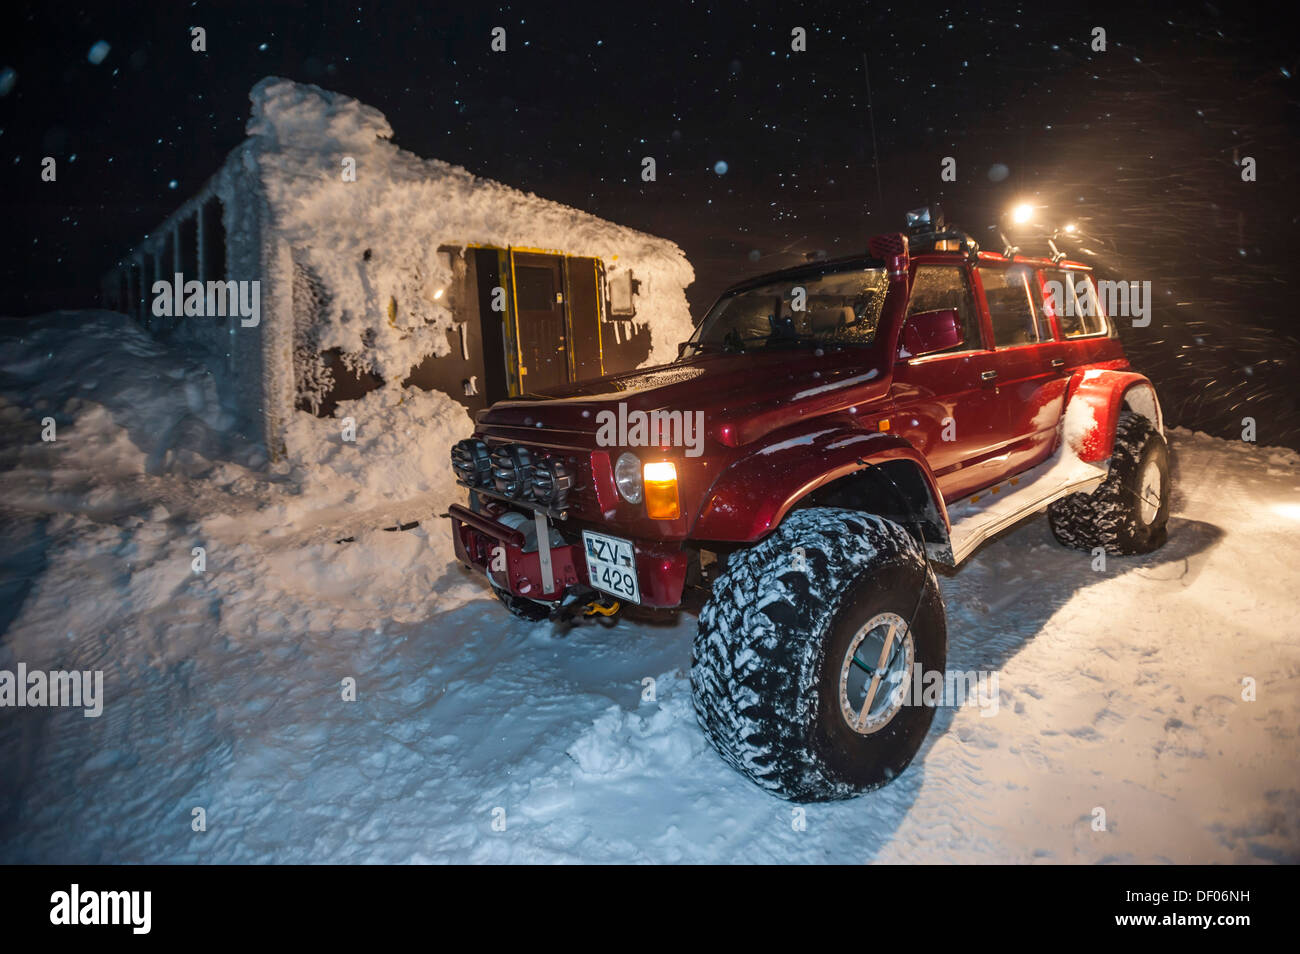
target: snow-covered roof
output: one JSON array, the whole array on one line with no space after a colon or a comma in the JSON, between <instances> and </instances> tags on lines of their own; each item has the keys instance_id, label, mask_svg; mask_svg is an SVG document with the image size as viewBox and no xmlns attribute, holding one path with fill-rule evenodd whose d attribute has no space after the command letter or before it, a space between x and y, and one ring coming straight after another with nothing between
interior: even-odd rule
<instances>
[{"instance_id":1,"label":"snow-covered roof","mask_svg":"<svg viewBox=\"0 0 1300 954\"><path fill-rule=\"evenodd\" d=\"M449 266L436 255L440 245L541 248L602 259L610 272L632 267L646 294L638 305L637 323L650 324L655 360L671 360L676 343L689 337L691 326L684 290L695 274L677 244L475 175L461 167L411 154L392 143L392 127L381 112L348 96L270 76L251 90L252 111L242 161L255 167L269 205L269 227L292 247L296 264L306 267L323 287L327 327L319 339L322 348L337 347L348 353L365 352L373 369L388 381L399 380L425 355L445 353L451 315L446 302L433 296L453 278ZM355 164L355 182L345 175L345 165ZM395 315L389 317L389 299L396 303Z\"/></svg>"}]
</instances>

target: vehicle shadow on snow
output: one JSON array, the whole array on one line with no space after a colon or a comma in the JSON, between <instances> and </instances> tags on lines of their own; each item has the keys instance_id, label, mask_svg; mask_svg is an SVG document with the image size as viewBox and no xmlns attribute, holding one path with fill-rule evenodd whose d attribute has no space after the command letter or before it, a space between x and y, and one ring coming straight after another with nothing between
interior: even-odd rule
<instances>
[{"instance_id":1,"label":"vehicle shadow on snow","mask_svg":"<svg viewBox=\"0 0 1300 954\"><path fill-rule=\"evenodd\" d=\"M971 560L955 570L936 566L947 611L949 649L947 663L948 670L997 670L1028 642L1047 630L1052 617L1083 589L1128 573L1166 585L1177 582L1184 587L1192 585L1203 570L1208 554L1225 535L1220 528L1202 521L1170 517L1168 541L1155 552L1138 556L1105 555L1103 563L1090 552L1061 547L1052 536L1045 517L1018 526L981 547Z\"/></svg>"},{"instance_id":2,"label":"vehicle shadow on snow","mask_svg":"<svg viewBox=\"0 0 1300 954\"><path fill-rule=\"evenodd\" d=\"M1169 520L1169 540L1159 551L1136 557L1107 556L1104 570L1094 571L1092 554L1061 547L1054 539L1044 516L1013 528L986 544L958 570L936 567L946 607L948 638L947 673L999 673L1030 641L1051 630L1053 618L1081 589L1129 573L1159 582L1159 586L1192 585L1205 565L1206 557L1224 535L1221 529L1205 522L1176 518ZM930 753L954 728L961 706L947 705L937 707L934 721L920 750L904 773L888 786L849 802L861 810L867 802L880 837L874 846L864 846L863 862L872 860L905 818L924 786ZM945 775L937 780L942 786L961 783ZM969 739L963 734L962 741L980 745L978 734ZM1004 691L1000 691L997 706L1008 704Z\"/></svg>"}]
</instances>

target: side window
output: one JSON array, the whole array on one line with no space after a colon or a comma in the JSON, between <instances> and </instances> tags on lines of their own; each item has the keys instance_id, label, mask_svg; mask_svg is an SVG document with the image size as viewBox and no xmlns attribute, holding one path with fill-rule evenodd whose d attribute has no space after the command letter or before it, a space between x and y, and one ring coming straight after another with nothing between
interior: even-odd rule
<instances>
[{"instance_id":1,"label":"side window","mask_svg":"<svg viewBox=\"0 0 1300 954\"><path fill-rule=\"evenodd\" d=\"M1076 284L1076 294L1079 301L1085 330L1082 334L1101 334L1107 331L1105 312L1090 276L1085 274L1073 273Z\"/></svg>"},{"instance_id":2,"label":"side window","mask_svg":"<svg viewBox=\"0 0 1300 954\"><path fill-rule=\"evenodd\" d=\"M1043 270L1044 311L1056 317L1062 334L1066 339L1102 333L1107 329L1097 296L1093 287L1085 273L1057 270Z\"/></svg>"},{"instance_id":3,"label":"side window","mask_svg":"<svg viewBox=\"0 0 1300 954\"><path fill-rule=\"evenodd\" d=\"M964 266L918 265L916 272L908 308L908 317L916 313L938 310L951 309L957 311L963 332L963 343L942 353L949 353L981 349L982 343L978 317L970 284Z\"/></svg>"},{"instance_id":4,"label":"side window","mask_svg":"<svg viewBox=\"0 0 1300 954\"><path fill-rule=\"evenodd\" d=\"M992 325L995 347L1000 348L1034 343L1051 337L1050 330L1034 303L1030 290L1030 270L1021 265L1008 267L978 266Z\"/></svg>"}]
</instances>

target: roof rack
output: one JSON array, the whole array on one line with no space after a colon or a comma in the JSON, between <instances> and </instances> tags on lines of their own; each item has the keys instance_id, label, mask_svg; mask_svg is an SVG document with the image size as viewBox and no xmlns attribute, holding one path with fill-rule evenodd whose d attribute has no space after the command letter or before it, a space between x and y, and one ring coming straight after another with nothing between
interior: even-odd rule
<instances>
[{"instance_id":1,"label":"roof rack","mask_svg":"<svg viewBox=\"0 0 1300 954\"><path fill-rule=\"evenodd\" d=\"M973 260L979 254L979 244L972 236L960 229L947 227L941 209L937 204L908 211L906 215L909 249L914 252L937 251L962 251Z\"/></svg>"}]
</instances>

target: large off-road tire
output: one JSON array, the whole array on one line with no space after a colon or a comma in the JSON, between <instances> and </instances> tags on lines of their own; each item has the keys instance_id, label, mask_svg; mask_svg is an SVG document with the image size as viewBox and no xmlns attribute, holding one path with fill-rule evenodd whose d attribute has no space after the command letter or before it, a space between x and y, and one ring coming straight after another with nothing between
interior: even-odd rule
<instances>
[{"instance_id":1,"label":"large off-road tire","mask_svg":"<svg viewBox=\"0 0 1300 954\"><path fill-rule=\"evenodd\" d=\"M1119 416L1108 478L1090 494L1075 493L1048 506L1049 524L1056 539L1064 545L1086 550L1102 547L1108 553L1126 555L1147 553L1159 548L1166 540L1171 486L1168 445L1151 420L1126 411Z\"/></svg>"},{"instance_id":2,"label":"large off-road tire","mask_svg":"<svg viewBox=\"0 0 1300 954\"><path fill-rule=\"evenodd\" d=\"M724 759L770 792L798 802L848 798L884 785L904 770L922 744L935 711L904 695L916 666L927 672L944 670L947 644L943 605L936 580L919 543L901 526L874 515L828 507L793 511L772 535L753 547L732 554L700 616L691 675L696 712L705 733ZM871 669L883 674L867 705Z\"/></svg>"}]
</instances>

